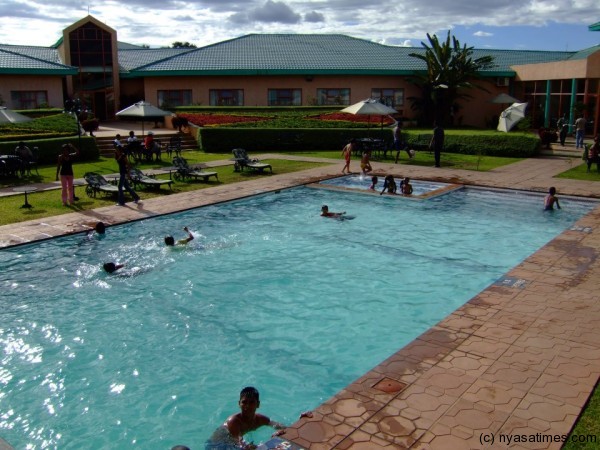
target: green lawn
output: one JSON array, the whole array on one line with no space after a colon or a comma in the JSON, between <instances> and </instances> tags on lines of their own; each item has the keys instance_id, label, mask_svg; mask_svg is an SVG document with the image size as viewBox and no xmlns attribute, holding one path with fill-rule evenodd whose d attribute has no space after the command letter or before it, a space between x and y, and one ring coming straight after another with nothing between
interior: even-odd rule
<instances>
[{"instance_id":1,"label":"green lawn","mask_svg":"<svg viewBox=\"0 0 600 450\"><path fill-rule=\"evenodd\" d=\"M562 173L557 176L559 178L563 178L580 180L587 181L600 181L600 173L597 169L596 163L592 165L590 172L587 172L587 164L584 163L570 169Z\"/></svg>"},{"instance_id":2,"label":"green lawn","mask_svg":"<svg viewBox=\"0 0 600 450\"><path fill-rule=\"evenodd\" d=\"M0 216L0 225L14 223L77 211L89 210L105 206L115 205L117 197L100 193L95 197L88 197L84 187L76 187L76 195L81 199L71 207L63 207L61 199L61 189L47 191L35 192L28 195L28 202L34 206L28 210L20 207L25 202L22 194L0 198L0 208L3 212ZM172 191L165 186L159 190L155 189L143 188L136 189L142 200L160 196L167 196L183 192L201 189L208 187L244 181L258 177L267 177L272 175L268 172L261 174L250 171L234 172L232 165L211 169L217 172L219 177L218 181L213 178L206 182L193 180L182 182L174 182ZM118 169L114 159L102 159L96 162L74 164L76 177L80 177L87 171L95 171L103 174L116 173ZM264 160L272 165L274 174L283 174L320 166L324 164L295 161L275 160ZM38 175L28 177L29 182L48 182L55 181L56 167L40 167ZM186 158L190 163L194 163L208 160L204 156L185 154ZM151 163L138 166L143 169L161 167L160 163ZM157 177L168 179L168 174ZM167 162L161 166L171 166ZM227 159L220 155L220 159Z\"/></svg>"}]
</instances>

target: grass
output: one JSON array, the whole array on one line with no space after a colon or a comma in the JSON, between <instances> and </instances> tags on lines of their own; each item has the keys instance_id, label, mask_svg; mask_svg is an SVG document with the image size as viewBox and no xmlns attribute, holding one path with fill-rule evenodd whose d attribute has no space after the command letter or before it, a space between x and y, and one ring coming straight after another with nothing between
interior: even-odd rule
<instances>
[{"instance_id":1,"label":"grass","mask_svg":"<svg viewBox=\"0 0 600 450\"><path fill-rule=\"evenodd\" d=\"M76 194L80 200L71 207L62 206L60 189L36 192L28 194L28 202L34 206L29 209L21 208L24 202L24 194L0 197L0 209L4 212L0 216L0 225L3 225L69 213L75 211L84 211L115 204L117 197L100 193L95 197L90 197L86 195L84 186L75 188ZM165 187L159 190L155 189L143 188L136 189L142 200L159 196L164 197L178 193L196 190L219 185L240 182L258 177L267 177L271 174L267 172L263 175L248 171L235 173L232 166L210 168L219 174L219 181L212 178L208 182L196 181L174 182L172 191ZM96 171L103 174L112 174L118 172L115 160L103 158L96 162L75 164L74 169L77 177L81 177L86 171ZM273 168L273 174L282 174L294 172L324 165L323 163L315 163L274 159L269 161ZM56 167L40 167L38 176L28 177L29 182L47 183L55 181ZM188 152L185 157L191 163L198 163L202 154L202 160L207 161L203 153L196 152ZM171 165L165 162L163 163L146 163L139 166L142 170ZM157 177L168 179L168 174ZM221 154L219 159L228 159L229 155L225 158ZM199 155L190 155L195 153Z\"/></svg>"},{"instance_id":2,"label":"grass","mask_svg":"<svg viewBox=\"0 0 600 450\"><path fill-rule=\"evenodd\" d=\"M521 158L515 158L469 155L453 153L442 153L441 158L441 163L442 167L469 170L489 171L495 168L514 163L523 159ZM414 158L410 160L405 152L401 153L399 163L408 166L434 166L434 154L427 151L417 151ZM319 157L337 159L341 161L341 151L326 151L324 152L294 152L288 153L293 155L311 157ZM351 169L358 170L359 162L359 157L353 157L351 164ZM389 157L380 161L389 163L393 162L393 158ZM393 155L395 158L395 151Z\"/></svg>"},{"instance_id":3,"label":"grass","mask_svg":"<svg viewBox=\"0 0 600 450\"><path fill-rule=\"evenodd\" d=\"M582 414L577 421L570 435L568 440L562 448L564 450L590 450L599 448L600 430L600 392L596 387L593 392L591 397ZM574 437L576 439L584 436L588 436L597 440L594 442L573 442L570 440Z\"/></svg>"},{"instance_id":4,"label":"grass","mask_svg":"<svg viewBox=\"0 0 600 450\"><path fill-rule=\"evenodd\" d=\"M596 170L599 168L594 164L593 164L589 173L587 171L587 164L584 163L570 169L556 176L559 178L563 178L587 181L600 181L600 171Z\"/></svg>"}]
</instances>

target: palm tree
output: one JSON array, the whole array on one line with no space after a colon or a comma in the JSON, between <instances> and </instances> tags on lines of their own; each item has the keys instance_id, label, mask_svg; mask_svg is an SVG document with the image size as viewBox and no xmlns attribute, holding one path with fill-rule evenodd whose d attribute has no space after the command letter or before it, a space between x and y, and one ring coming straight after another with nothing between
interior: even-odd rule
<instances>
[{"instance_id":1,"label":"palm tree","mask_svg":"<svg viewBox=\"0 0 600 450\"><path fill-rule=\"evenodd\" d=\"M480 71L489 68L493 65L493 57L485 56L473 59L473 47L462 46L458 40L448 32L446 39L442 44L436 35L427 35L430 45L421 43L425 51L420 53L411 53L410 56L420 59L426 63L427 67L426 73L416 75L410 80L422 89L422 99L411 99L414 107L421 109L425 117L429 121L446 122L451 116L452 110L457 107L456 103L458 99L471 97L463 90L475 87L482 89L482 87L472 83L473 80L480 78Z\"/></svg>"}]
</instances>

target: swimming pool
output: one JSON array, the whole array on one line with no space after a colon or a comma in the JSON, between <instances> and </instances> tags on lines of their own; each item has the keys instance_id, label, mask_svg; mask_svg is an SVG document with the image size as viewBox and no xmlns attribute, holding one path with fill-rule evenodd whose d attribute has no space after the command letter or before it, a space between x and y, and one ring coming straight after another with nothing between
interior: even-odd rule
<instances>
[{"instance_id":1,"label":"swimming pool","mask_svg":"<svg viewBox=\"0 0 600 450\"><path fill-rule=\"evenodd\" d=\"M282 422L294 422L299 412L316 406L476 294L597 204L561 198L563 211L541 212L541 197L508 192L465 189L421 202L300 188L111 228L102 241L71 237L0 251L2 301L0 339L2 346L0 434L16 448L167 448L179 442L200 449L204 440L236 407L240 388L251 383L261 390L262 412ZM183 238L182 225L188 225L198 236L187 249L166 249L161 238L168 233ZM101 271L101 262L113 260L141 268L130 277L108 276ZM322 203L357 216L352 222L319 218ZM255 442L270 435L255 433Z\"/></svg>"},{"instance_id":2,"label":"swimming pool","mask_svg":"<svg viewBox=\"0 0 600 450\"><path fill-rule=\"evenodd\" d=\"M351 189L364 190L368 190L372 182L370 175L351 175L349 176L339 177L322 181L320 185L324 187L328 186L332 186ZM412 197L428 196L437 192L447 192L449 187L456 186L446 183L423 180L411 180L413 191ZM375 191L381 192L384 184L384 177L379 176ZM403 178L399 177L394 177L398 186Z\"/></svg>"}]
</instances>

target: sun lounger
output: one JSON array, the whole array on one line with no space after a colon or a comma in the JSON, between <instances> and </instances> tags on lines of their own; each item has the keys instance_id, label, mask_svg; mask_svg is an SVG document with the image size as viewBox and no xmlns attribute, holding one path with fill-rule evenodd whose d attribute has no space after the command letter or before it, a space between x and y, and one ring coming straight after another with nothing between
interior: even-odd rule
<instances>
[{"instance_id":1,"label":"sun lounger","mask_svg":"<svg viewBox=\"0 0 600 450\"><path fill-rule=\"evenodd\" d=\"M88 184L86 187L86 194L90 197L96 197L97 192L101 192L111 194L118 194L118 187L115 185L110 183L101 175L97 173L93 172L89 172L84 174L84 178Z\"/></svg>"},{"instance_id":2,"label":"sun lounger","mask_svg":"<svg viewBox=\"0 0 600 450\"><path fill-rule=\"evenodd\" d=\"M185 158L181 157L174 157L173 160L173 164L176 169L174 176L175 180L184 180L187 178L193 178L197 179L200 178L204 181L206 181L211 177L215 177L218 181L218 173L211 171L205 171L200 168L193 168L189 166Z\"/></svg>"},{"instance_id":3,"label":"sun lounger","mask_svg":"<svg viewBox=\"0 0 600 450\"><path fill-rule=\"evenodd\" d=\"M160 179L154 178L145 174L140 170L136 168L130 168L130 177L134 184L137 186L141 185L149 187L154 187L160 189L160 187L166 184L171 190L173 181L171 180Z\"/></svg>"},{"instance_id":4,"label":"sun lounger","mask_svg":"<svg viewBox=\"0 0 600 450\"><path fill-rule=\"evenodd\" d=\"M252 169L261 172L268 168L272 172L272 167L270 164L262 163L257 159L250 159L245 149L239 148L235 148L232 152L234 156L235 164L235 171L242 171L246 168Z\"/></svg>"}]
</instances>

